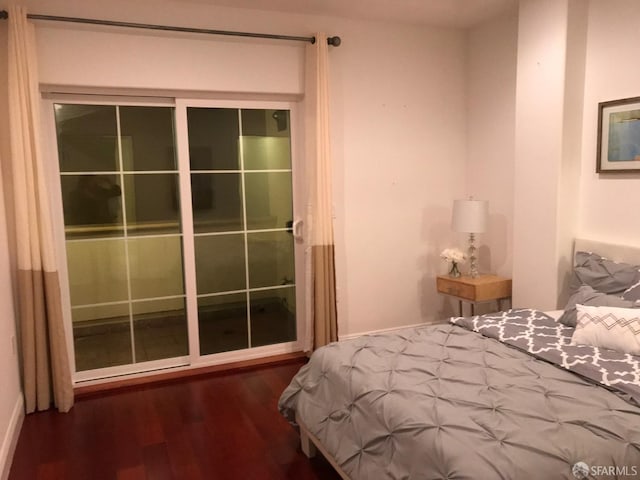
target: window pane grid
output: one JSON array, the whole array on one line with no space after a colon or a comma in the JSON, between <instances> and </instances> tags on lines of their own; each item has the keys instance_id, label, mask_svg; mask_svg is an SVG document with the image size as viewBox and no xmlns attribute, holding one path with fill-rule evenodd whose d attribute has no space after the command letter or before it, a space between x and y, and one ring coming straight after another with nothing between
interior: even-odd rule
<instances>
[{"instance_id":1,"label":"window pane grid","mask_svg":"<svg viewBox=\"0 0 640 480\"><path fill-rule=\"evenodd\" d=\"M161 174L177 174L180 172L177 170L159 170L137 171L125 171L114 170L110 171L70 171L60 172L60 176L87 175L105 175L122 174L126 176L129 175Z\"/></svg>"},{"instance_id":2,"label":"window pane grid","mask_svg":"<svg viewBox=\"0 0 640 480\"><path fill-rule=\"evenodd\" d=\"M211 297L228 295L233 294L248 293L265 291L274 290L285 288L294 288L295 290L296 284L291 282L290 284L276 285L278 286L261 287L251 288L238 290L217 292L213 293L202 294L198 294L196 298L204 298Z\"/></svg>"},{"instance_id":3,"label":"window pane grid","mask_svg":"<svg viewBox=\"0 0 640 480\"><path fill-rule=\"evenodd\" d=\"M217 236L250 233L257 233L280 232L290 232L293 230L290 228L274 228L272 229L248 229L238 230L219 232L212 232L194 233L194 236L198 237Z\"/></svg>"},{"instance_id":4,"label":"window pane grid","mask_svg":"<svg viewBox=\"0 0 640 480\"><path fill-rule=\"evenodd\" d=\"M184 236L181 234L151 234L147 235L143 235L145 239L166 238L176 237L181 238ZM73 243L93 242L97 240L93 238L71 238L66 240L66 243L75 244ZM126 238L124 234L121 236L111 236L103 238L100 238L100 241L111 241L124 240ZM134 238L142 238L139 236L135 236Z\"/></svg>"},{"instance_id":5,"label":"window pane grid","mask_svg":"<svg viewBox=\"0 0 640 480\"><path fill-rule=\"evenodd\" d=\"M122 193L121 198L122 205L121 208L122 222L124 226L124 245L126 273L129 322L129 330L131 342L132 359L132 363L137 363L136 358L136 344L134 336L133 315L131 304L131 300L132 296L130 262L128 235L127 222L126 195ZM116 105L116 122L117 136L118 158L118 163L120 178L120 184L123 191L125 187L124 183L122 149L120 113L120 107Z\"/></svg>"},{"instance_id":6,"label":"window pane grid","mask_svg":"<svg viewBox=\"0 0 640 480\"><path fill-rule=\"evenodd\" d=\"M246 292L245 296L246 306L247 338L248 348L251 348L252 344L250 297L249 291L250 285L249 256L247 225L247 201L246 178L244 172L245 168L244 161L244 142L241 141L243 133L242 110L238 110L239 147L239 156L240 168L242 172L241 178L243 197L242 205L243 227L244 225L243 239L244 243L245 269Z\"/></svg>"},{"instance_id":7,"label":"window pane grid","mask_svg":"<svg viewBox=\"0 0 640 480\"><path fill-rule=\"evenodd\" d=\"M130 303L139 303L156 301L161 300L172 300L181 299L186 297L186 295L171 295L173 296L152 297L141 299L134 299L122 301L108 302L88 304L73 305L70 309L74 310L106 306L127 305Z\"/></svg>"},{"instance_id":8,"label":"window pane grid","mask_svg":"<svg viewBox=\"0 0 640 480\"><path fill-rule=\"evenodd\" d=\"M277 173L281 172L286 173L290 173L293 171L290 169L263 169L241 170L208 170L201 169L197 170L192 170L191 173L194 174L213 174L211 173L220 174L232 174L245 173L249 174L254 173L269 173L273 172ZM167 173L165 172L148 172L151 173ZM140 173L138 172L125 172L128 173ZM107 173L114 173L112 172L104 172Z\"/></svg>"}]
</instances>

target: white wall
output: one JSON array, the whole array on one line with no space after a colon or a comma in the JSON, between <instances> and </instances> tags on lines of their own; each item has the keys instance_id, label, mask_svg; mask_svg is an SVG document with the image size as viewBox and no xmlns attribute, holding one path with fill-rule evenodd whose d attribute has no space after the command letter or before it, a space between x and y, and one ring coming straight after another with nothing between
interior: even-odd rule
<instances>
[{"instance_id":1,"label":"white wall","mask_svg":"<svg viewBox=\"0 0 640 480\"><path fill-rule=\"evenodd\" d=\"M6 478L11 461L11 457L23 415L22 404L22 397L18 366L15 320L14 298L12 289L11 260L9 254L9 242L5 217L5 208L3 178L7 174L0 168L0 285L4 286L0 290L0 479ZM7 80L6 76L7 68L6 48L0 48L0 112L6 112L7 106ZM4 162L8 157L8 120L7 115L1 114L0 119L0 163L4 168ZM0 24L0 45L7 45L7 30L6 25Z\"/></svg>"},{"instance_id":2,"label":"white wall","mask_svg":"<svg viewBox=\"0 0 640 480\"><path fill-rule=\"evenodd\" d=\"M640 175L610 174L595 174L598 102L640 96L640 63L629 59L637 58L637 46L640 42L640 3L635 0L591 0L589 12L584 101L582 148L582 171L580 185L580 200L579 233L583 236L608 241L640 245Z\"/></svg>"},{"instance_id":3,"label":"white wall","mask_svg":"<svg viewBox=\"0 0 640 480\"><path fill-rule=\"evenodd\" d=\"M576 236L639 245L640 224L637 213L640 175L596 175L595 169L598 102L640 95L638 84L634 80L640 69L627 59L635 55L633 47L640 39L637 23L640 19L640 5L634 0L604 1L600 0L536 1L523 0L520 4L518 62L518 88L516 118L516 154L514 218L514 301L518 305L547 309L565 305L567 294L567 284L571 265L572 241Z\"/></svg>"},{"instance_id":4,"label":"white wall","mask_svg":"<svg viewBox=\"0 0 640 480\"><path fill-rule=\"evenodd\" d=\"M532 1L525 0L520 3L517 57L518 67L518 111L515 125L517 148L513 166L507 162L500 164L479 158L486 152L500 152L499 144L491 134L491 127L482 124L483 119L494 122L494 115L484 113L491 104L485 100L497 95L499 80L486 81L501 71L499 62L506 45L498 40L501 30L497 19L469 31L469 153L467 174L468 184L485 185L493 179L506 179L512 174L514 185L513 269L515 305L542 308L562 307L566 300L573 238L581 236L639 245L640 224L636 215L640 175L599 175L595 173L597 115L598 102L640 95L636 78L640 67L629 61L639 40L640 4L633 0L604 0ZM492 268L500 272L493 262L495 250L503 248L499 239L492 238L494 225L483 240L491 250ZM477 196L490 196L490 191Z\"/></svg>"},{"instance_id":5,"label":"white wall","mask_svg":"<svg viewBox=\"0 0 640 480\"><path fill-rule=\"evenodd\" d=\"M468 33L467 42L468 61L467 80L468 101L467 130L468 154L466 168L466 193L489 202L489 225L486 233L479 236L479 264L481 272L490 272L510 278L512 273L513 195L514 157L516 68L517 60L518 10L514 10L471 29Z\"/></svg>"},{"instance_id":6,"label":"white wall","mask_svg":"<svg viewBox=\"0 0 640 480\"><path fill-rule=\"evenodd\" d=\"M524 0L520 2L519 19L516 103L514 191L514 225L513 300L514 306L551 310L557 308L559 285L557 273L558 269L558 247L559 225L558 221L560 185L563 151L565 88L565 68L567 57L567 37L569 4L568 0Z\"/></svg>"},{"instance_id":7,"label":"white wall","mask_svg":"<svg viewBox=\"0 0 640 480\"><path fill-rule=\"evenodd\" d=\"M444 268L438 254L451 243L450 219L452 200L463 194L465 146L464 39L461 32L354 23L339 28L344 37L344 48L331 66L340 77L333 91L340 106L336 116L336 150L343 150L337 159L336 194L339 322L342 333L351 333L429 321L447 315L439 310L444 301L435 291L435 276Z\"/></svg>"},{"instance_id":8,"label":"white wall","mask_svg":"<svg viewBox=\"0 0 640 480\"><path fill-rule=\"evenodd\" d=\"M514 178L514 291L516 305L549 308L564 305L573 238L580 236L638 245L640 233L637 211L640 174L596 175L595 169L598 102L640 95L636 78L640 68L627 60L634 56L634 47L640 39L640 4L635 0L594 1L570 1L522 1L519 15L520 26L518 52L518 108ZM500 52L499 42L486 42L490 35L498 36L500 31L495 20L471 30L469 38L469 138L468 183L483 184L493 178L509 177L510 164L499 165L475 158L482 152L498 148L491 140L491 128L482 124L485 95L490 99L496 93L490 82L478 83L490 76L482 73L483 61L490 71L499 60L491 56L492 51ZM496 240L484 235L493 259Z\"/></svg>"},{"instance_id":9,"label":"white wall","mask_svg":"<svg viewBox=\"0 0 640 480\"><path fill-rule=\"evenodd\" d=\"M556 250L557 268L556 278L558 287L557 300L557 308L564 308L569 296L569 285L573 264L573 242L578 233L578 220L582 207L580 200L580 188L582 141L582 120L583 114L588 8L588 3L581 0L569 0L567 22L567 49L565 71L563 126L563 143L558 186L557 246Z\"/></svg>"},{"instance_id":10,"label":"white wall","mask_svg":"<svg viewBox=\"0 0 640 480\"><path fill-rule=\"evenodd\" d=\"M0 284L8 287L0 289L0 379L2 379L2 386L0 390L0 479L6 478L10 464L21 420L24 414L22 407L22 395L18 367L18 358L16 352L17 345L16 338L14 301L11 287L11 275L6 225L4 215L0 215ZM2 184L0 180L0 212L4 212L4 201Z\"/></svg>"},{"instance_id":11,"label":"white wall","mask_svg":"<svg viewBox=\"0 0 640 480\"><path fill-rule=\"evenodd\" d=\"M25 2L30 12L224 29L309 35L318 30L342 36L344 45L331 50L332 137L335 167L334 182L339 333L347 334L426 321L441 316L442 299L435 292L435 276L444 268L437 254L452 242L449 221L452 200L464 194L465 134L465 35L461 31L322 17L215 7L203 3L174 1L156 2L68 2L61 0L33 0ZM82 27L40 22L37 28L41 82L51 84L214 91L300 95L303 91L303 44L281 42L165 34Z\"/></svg>"}]
</instances>

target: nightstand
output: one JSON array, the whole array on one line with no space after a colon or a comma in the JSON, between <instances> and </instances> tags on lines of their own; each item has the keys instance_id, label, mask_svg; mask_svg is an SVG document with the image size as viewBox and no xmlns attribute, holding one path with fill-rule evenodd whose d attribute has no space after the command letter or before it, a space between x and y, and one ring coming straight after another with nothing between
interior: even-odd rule
<instances>
[{"instance_id":1,"label":"nightstand","mask_svg":"<svg viewBox=\"0 0 640 480\"><path fill-rule=\"evenodd\" d=\"M468 302L471 306L471 315L475 314L475 305L495 301L498 307L498 311L502 310L502 300L511 300L512 284L512 280L494 275L480 275L474 279L469 276L462 276L457 278L453 278L448 276L437 276L437 292L453 297L459 301L460 316L463 316L463 307L462 302Z\"/></svg>"}]
</instances>

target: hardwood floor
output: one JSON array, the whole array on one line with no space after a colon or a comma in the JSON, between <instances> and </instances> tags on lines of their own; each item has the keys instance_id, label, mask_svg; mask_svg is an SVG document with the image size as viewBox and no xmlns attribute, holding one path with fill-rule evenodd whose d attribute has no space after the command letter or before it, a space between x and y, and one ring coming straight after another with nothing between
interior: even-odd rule
<instances>
[{"instance_id":1,"label":"hardwood floor","mask_svg":"<svg viewBox=\"0 0 640 480\"><path fill-rule=\"evenodd\" d=\"M322 457L309 460L301 453L298 434L277 412L277 399L304 361L298 360L291 363L236 373L194 378L157 386L149 385L125 391L80 399L69 413L61 414L50 411L29 415L25 418L8 480L76 480L146 480L275 479L336 479L340 478Z\"/></svg>"}]
</instances>

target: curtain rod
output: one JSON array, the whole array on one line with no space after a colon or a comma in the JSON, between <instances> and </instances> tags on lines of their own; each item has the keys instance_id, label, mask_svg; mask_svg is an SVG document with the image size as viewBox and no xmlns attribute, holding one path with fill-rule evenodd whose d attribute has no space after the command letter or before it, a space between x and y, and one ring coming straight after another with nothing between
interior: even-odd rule
<instances>
[{"instance_id":1,"label":"curtain rod","mask_svg":"<svg viewBox=\"0 0 640 480\"><path fill-rule=\"evenodd\" d=\"M204 34L233 36L270 39L308 42L314 44L317 38L313 37L308 37L245 32L219 30L171 26L114 21L83 18L33 14L27 14L27 18L33 20L39 20L89 24L155 30L171 31ZM339 36L327 37L327 43L332 46L336 47L341 44L341 40ZM0 19L7 19L9 13L3 9L0 13Z\"/></svg>"}]
</instances>

